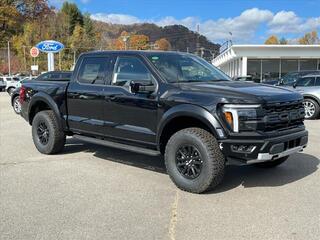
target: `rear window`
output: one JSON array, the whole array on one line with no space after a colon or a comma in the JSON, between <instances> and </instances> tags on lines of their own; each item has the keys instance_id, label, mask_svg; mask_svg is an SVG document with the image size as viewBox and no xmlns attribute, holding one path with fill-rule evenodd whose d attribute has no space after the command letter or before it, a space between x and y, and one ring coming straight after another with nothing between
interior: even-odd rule
<instances>
[{"instance_id":1,"label":"rear window","mask_svg":"<svg viewBox=\"0 0 320 240\"><path fill-rule=\"evenodd\" d=\"M102 57L85 57L82 63L81 62L80 71L78 76L78 80L80 83L89 84L104 84L105 82L105 72L107 68L108 60L108 58Z\"/></svg>"},{"instance_id":2,"label":"rear window","mask_svg":"<svg viewBox=\"0 0 320 240\"><path fill-rule=\"evenodd\" d=\"M38 77L36 80L43 81L69 81L71 77L71 73L65 73L55 72L53 73L46 73Z\"/></svg>"}]
</instances>

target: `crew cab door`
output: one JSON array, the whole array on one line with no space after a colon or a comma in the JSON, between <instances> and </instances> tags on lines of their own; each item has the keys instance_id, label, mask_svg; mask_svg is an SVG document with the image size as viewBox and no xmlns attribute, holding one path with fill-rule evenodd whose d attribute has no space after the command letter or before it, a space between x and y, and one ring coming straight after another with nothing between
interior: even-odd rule
<instances>
[{"instance_id":1,"label":"crew cab door","mask_svg":"<svg viewBox=\"0 0 320 240\"><path fill-rule=\"evenodd\" d=\"M104 133L120 140L127 140L140 143L156 144L157 114L158 104L157 91L146 93L132 93L130 85L132 82L144 84L151 84L157 87L157 82L149 67L146 64L143 58L139 56L121 55L113 57L115 62L111 80L105 89L104 113L105 125Z\"/></svg>"},{"instance_id":2,"label":"crew cab door","mask_svg":"<svg viewBox=\"0 0 320 240\"><path fill-rule=\"evenodd\" d=\"M104 125L104 115L103 113L105 100L104 97L104 90L108 69L110 66L109 62L111 58L96 56L85 56L80 60L80 64L75 71L75 75L68 88L67 95L68 122L70 130L76 133L82 133L98 135L103 135Z\"/></svg>"}]
</instances>

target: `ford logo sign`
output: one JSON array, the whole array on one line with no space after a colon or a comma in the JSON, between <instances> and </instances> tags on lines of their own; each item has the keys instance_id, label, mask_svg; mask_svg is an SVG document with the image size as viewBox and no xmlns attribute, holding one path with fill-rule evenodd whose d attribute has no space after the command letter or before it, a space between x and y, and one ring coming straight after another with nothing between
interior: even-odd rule
<instances>
[{"instance_id":1,"label":"ford logo sign","mask_svg":"<svg viewBox=\"0 0 320 240\"><path fill-rule=\"evenodd\" d=\"M41 52L50 53L56 53L60 51L64 48L64 45L61 43L56 41L50 40L46 40L48 41L43 41L37 44L36 46Z\"/></svg>"}]
</instances>

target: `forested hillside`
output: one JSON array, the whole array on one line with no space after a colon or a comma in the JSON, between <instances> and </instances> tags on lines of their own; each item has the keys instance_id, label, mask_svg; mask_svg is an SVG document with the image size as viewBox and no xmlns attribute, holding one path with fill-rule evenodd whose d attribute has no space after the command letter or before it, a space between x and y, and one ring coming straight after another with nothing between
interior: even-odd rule
<instances>
[{"instance_id":1,"label":"forested hillside","mask_svg":"<svg viewBox=\"0 0 320 240\"><path fill-rule=\"evenodd\" d=\"M60 9L56 9L50 6L46 0L1 0L0 13L0 72L4 73L8 72L7 56L8 44L10 48L11 62L12 72L25 71L29 71L31 64L38 64L41 72L46 69L46 54L42 53L35 59L31 58L29 52L30 48L43 40L56 40L61 42L65 45L65 49L59 54L55 54L56 61L55 62L57 69L70 69L78 55L82 52L93 50L122 49L149 50L147 49L173 50L196 53L209 60L218 52L219 45L210 42L207 38L180 25L176 25L161 27L150 23L126 25L109 24L92 20L89 14L81 12L75 3L65 2Z\"/></svg>"}]
</instances>

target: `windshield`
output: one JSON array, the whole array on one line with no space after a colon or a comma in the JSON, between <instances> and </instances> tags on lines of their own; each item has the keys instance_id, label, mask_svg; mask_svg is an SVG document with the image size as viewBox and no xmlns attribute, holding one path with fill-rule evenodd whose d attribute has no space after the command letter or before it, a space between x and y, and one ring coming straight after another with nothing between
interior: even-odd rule
<instances>
[{"instance_id":1,"label":"windshield","mask_svg":"<svg viewBox=\"0 0 320 240\"><path fill-rule=\"evenodd\" d=\"M288 85L292 84L292 86L294 82L298 79L299 75L299 73L295 72L293 73L289 73L285 75L282 79L282 84L284 85Z\"/></svg>"},{"instance_id":2,"label":"windshield","mask_svg":"<svg viewBox=\"0 0 320 240\"><path fill-rule=\"evenodd\" d=\"M184 82L195 82L212 81L231 80L228 76L201 58L191 55L178 54L168 53L156 53L154 54L148 54L147 56L148 58L166 80L171 83Z\"/></svg>"}]
</instances>

